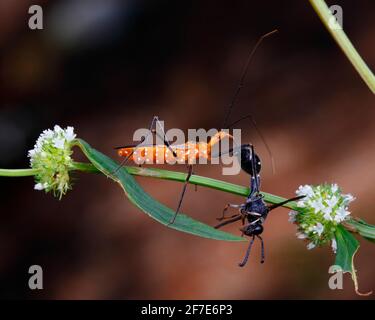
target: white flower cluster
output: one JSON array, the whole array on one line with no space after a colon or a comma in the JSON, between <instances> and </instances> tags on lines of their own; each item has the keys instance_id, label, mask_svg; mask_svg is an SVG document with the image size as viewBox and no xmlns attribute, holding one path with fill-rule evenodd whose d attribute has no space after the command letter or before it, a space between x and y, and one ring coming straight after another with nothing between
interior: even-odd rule
<instances>
[{"instance_id":1,"label":"white flower cluster","mask_svg":"<svg viewBox=\"0 0 375 320\"><path fill-rule=\"evenodd\" d=\"M37 140L34 148L28 152L28 157L30 157L30 166L38 171L35 177L36 183L34 188L37 190L44 190L47 192L51 191L60 198L70 189L69 169L72 167L73 161L71 157L72 151L71 152L72 143L76 136L73 127L68 127L64 129L57 125L55 125L53 130L44 130Z\"/></svg>"},{"instance_id":2,"label":"white flower cluster","mask_svg":"<svg viewBox=\"0 0 375 320\"><path fill-rule=\"evenodd\" d=\"M300 186L296 193L299 196L306 196L297 202L298 212L293 211L289 213L289 221L298 225L297 238L304 239L312 241L307 246L308 249L313 249L314 247L323 245L330 242L334 252L336 252L337 246L335 236L335 232L338 225L347 219L350 214L348 210L349 203L356 199L350 194L342 194L340 189L337 184L327 184L323 185L315 186L308 185Z\"/></svg>"}]
</instances>

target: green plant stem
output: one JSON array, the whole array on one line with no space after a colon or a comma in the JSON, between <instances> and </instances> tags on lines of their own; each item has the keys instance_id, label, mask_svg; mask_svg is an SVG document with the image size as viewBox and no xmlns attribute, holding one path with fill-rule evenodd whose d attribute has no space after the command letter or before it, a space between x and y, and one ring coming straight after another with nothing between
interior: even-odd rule
<instances>
[{"instance_id":1,"label":"green plant stem","mask_svg":"<svg viewBox=\"0 0 375 320\"><path fill-rule=\"evenodd\" d=\"M245 197L247 197L250 190L248 187L242 186L219 180L197 175L192 175L189 181L190 184L206 187L226 192ZM185 173L153 168L146 168L131 166L125 166L120 170L126 170L130 174L138 176L155 178L180 182L185 182L187 174ZM375 239L375 227L357 219L350 219L345 223L351 231L355 232L372 241ZM0 169L0 176L15 177L34 176L38 171L33 169ZM101 173L93 164L89 163L74 162L72 169L72 171L80 171L90 173ZM286 200L285 198L268 193L262 192L265 201L269 203L276 204ZM284 205L284 207L297 211L299 209L294 201Z\"/></svg>"},{"instance_id":2,"label":"green plant stem","mask_svg":"<svg viewBox=\"0 0 375 320\"><path fill-rule=\"evenodd\" d=\"M0 176L9 177L20 177L33 176L37 174L38 172L38 170L34 169L0 169Z\"/></svg>"},{"instance_id":3,"label":"green plant stem","mask_svg":"<svg viewBox=\"0 0 375 320\"><path fill-rule=\"evenodd\" d=\"M250 189L247 187L241 186L227 182L197 175L192 175L188 182L191 184L206 187L226 192L245 197L248 196ZM123 169L127 170L128 173L138 176L149 177L180 182L185 182L187 174L185 173L153 168L146 168L130 166L124 166ZM92 164L86 163L75 163L74 166L77 170L89 172L98 172L96 168ZM285 198L264 192L263 193L265 201L274 204L286 200ZM292 202L285 205L285 207L295 210L297 209L296 203Z\"/></svg>"},{"instance_id":4,"label":"green plant stem","mask_svg":"<svg viewBox=\"0 0 375 320\"><path fill-rule=\"evenodd\" d=\"M375 76L369 68L356 50L351 42L345 33L342 28L332 28L332 21L336 21L332 13L326 4L324 0L309 0L312 6L318 15L325 26L339 46L344 53L350 61L356 70L365 82L371 91L375 94Z\"/></svg>"},{"instance_id":5,"label":"green plant stem","mask_svg":"<svg viewBox=\"0 0 375 320\"><path fill-rule=\"evenodd\" d=\"M206 187L246 197L249 193L249 188L223 181L197 175L192 175L189 181L190 184ZM138 176L149 177L168 180L181 182L185 182L187 174L185 173L166 170L153 168L146 168L130 166L124 166L121 170L127 170L128 173ZM38 171L34 169L0 169L0 176L13 177L22 177L35 175ZM79 171L91 173L99 173L95 166L89 163L74 162L72 169L72 171ZM265 201L274 204L286 200L285 198L274 195L265 192L261 192L264 196ZM298 208L295 203L292 202L285 205L285 207L295 210Z\"/></svg>"}]
</instances>

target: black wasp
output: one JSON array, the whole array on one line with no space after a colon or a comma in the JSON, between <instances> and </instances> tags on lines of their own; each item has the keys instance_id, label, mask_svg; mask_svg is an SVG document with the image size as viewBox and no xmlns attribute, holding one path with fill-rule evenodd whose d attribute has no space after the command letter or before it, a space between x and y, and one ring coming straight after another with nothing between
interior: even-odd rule
<instances>
[{"instance_id":1,"label":"black wasp","mask_svg":"<svg viewBox=\"0 0 375 320\"><path fill-rule=\"evenodd\" d=\"M223 226L237 221L242 220L243 225L240 229L243 235L251 237L244 259L239 265L241 267L245 266L248 260L252 246L257 237L261 242L261 263L263 263L265 258L264 249L264 244L263 239L260 235L264 229L263 224L271 210L284 205L289 202L301 199L305 196L301 196L291 198L277 204L267 205L263 199L263 196L260 191L260 178L261 162L259 156L255 153L253 145L247 144L243 144L240 148L240 160L242 169L251 176L250 187L250 192L244 204L227 204L224 209L222 217L218 218L218 220L227 220L215 226L215 228L219 228ZM228 218L224 215L229 208L237 208L239 213Z\"/></svg>"}]
</instances>

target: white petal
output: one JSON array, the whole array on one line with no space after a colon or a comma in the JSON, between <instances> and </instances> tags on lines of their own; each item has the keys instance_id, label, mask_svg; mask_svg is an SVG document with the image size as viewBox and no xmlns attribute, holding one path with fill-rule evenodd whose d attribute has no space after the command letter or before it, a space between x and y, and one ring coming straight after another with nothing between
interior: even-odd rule
<instances>
[{"instance_id":1,"label":"white petal","mask_svg":"<svg viewBox=\"0 0 375 320\"><path fill-rule=\"evenodd\" d=\"M305 202L301 200L297 202L297 207L302 207L300 208L305 207Z\"/></svg>"},{"instance_id":2,"label":"white petal","mask_svg":"<svg viewBox=\"0 0 375 320\"><path fill-rule=\"evenodd\" d=\"M307 249L310 250L311 250L317 246L312 242L311 242L307 245Z\"/></svg>"},{"instance_id":3,"label":"white petal","mask_svg":"<svg viewBox=\"0 0 375 320\"><path fill-rule=\"evenodd\" d=\"M37 183L36 185L35 183L34 189L37 190L41 190L45 189L43 184L41 183Z\"/></svg>"},{"instance_id":4,"label":"white petal","mask_svg":"<svg viewBox=\"0 0 375 320\"><path fill-rule=\"evenodd\" d=\"M40 136L43 136L44 139L51 139L53 137L54 133L52 130L48 129L49 130L44 130L42 135Z\"/></svg>"},{"instance_id":5,"label":"white petal","mask_svg":"<svg viewBox=\"0 0 375 320\"><path fill-rule=\"evenodd\" d=\"M298 212L292 211L289 212L289 217L288 221L293 223L294 222L296 221L296 217L297 213Z\"/></svg>"},{"instance_id":6,"label":"white petal","mask_svg":"<svg viewBox=\"0 0 375 320\"><path fill-rule=\"evenodd\" d=\"M35 154L36 153L34 149L30 150L28 152L28 157L33 157Z\"/></svg>"},{"instance_id":7,"label":"white petal","mask_svg":"<svg viewBox=\"0 0 375 320\"><path fill-rule=\"evenodd\" d=\"M348 203L349 203L355 200L355 197L354 196L350 194L347 194L343 196L345 201Z\"/></svg>"},{"instance_id":8,"label":"white petal","mask_svg":"<svg viewBox=\"0 0 375 320\"><path fill-rule=\"evenodd\" d=\"M331 244L332 249L335 254L337 251L337 243L335 238L333 238Z\"/></svg>"},{"instance_id":9,"label":"white petal","mask_svg":"<svg viewBox=\"0 0 375 320\"><path fill-rule=\"evenodd\" d=\"M314 194L314 192L311 186L309 185L305 185L303 186L301 185L296 192L296 194L301 196L304 195L308 197L312 197Z\"/></svg>"},{"instance_id":10,"label":"white petal","mask_svg":"<svg viewBox=\"0 0 375 320\"><path fill-rule=\"evenodd\" d=\"M319 221L316 226L313 227L313 229L314 233L318 234L319 238L320 237L324 230L324 227Z\"/></svg>"},{"instance_id":11,"label":"white petal","mask_svg":"<svg viewBox=\"0 0 375 320\"><path fill-rule=\"evenodd\" d=\"M326 199L325 201L330 208L331 208L335 207L338 202L338 198L334 195L329 199Z\"/></svg>"},{"instance_id":12,"label":"white petal","mask_svg":"<svg viewBox=\"0 0 375 320\"><path fill-rule=\"evenodd\" d=\"M333 219L329 211L328 213L326 213L323 215L324 219L328 221L332 221Z\"/></svg>"},{"instance_id":13,"label":"white petal","mask_svg":"<svg viewBox=\"0 0 375 320\"><path fill-rule=\"evenodd\" d=\"M75 133L74 135L74 128L70 126L69 125L65 131L65 137L68 142L69 142L75 139L76 135Z\"/></svg>"},{"instance_id":14,"label":"white petal","mask_svg":"<svg viewBox=\"0 0 375 320\"><path fill-rule=\"evenodd\" d=\"M58 133L63 132L63 130L59 125L55 125L54 128L54 132Z\"/></svg>"},{"instance_id":15,"label":"white petal","mask_svg":"<svg viewBox=\"0 0 375 320\"><path fill-rule=\"evenodd\" d=\"M342 207L340 208L336 211L336 214L334 220L337 222L342 222L349 214L350 216L350 212L346 210L347 209Z\"/></svg>"},{"instance_id":16,"label":"white petal","mask_svg":"<svg viewBox=\"0 0 375 320\"><path fill-rule=\"evenodd\" d=\"M330 207L324 207L322 210L323 215L324 219L329 220L327 221L332 221L333 219L331 215L332 211L332 208Z\"/></svg>"},{"instance_id":17,"label":"white petal","mask_svg":"<svg viewBox=\"0 0 375 320\"><path fill-rule=\"evenodd\" d=\"M331 190L334 194L335 193L338 191L338 186L335 182L335 184L332 184L331 186Z\"/></svg>"},{"instance_id":18,"label":"white petal","mask_svg":"<svg viewBox=\"0 0 375 320\"><path fill-rule=\"evenodd\" d=\"M300 239L306 239L307 237L307 235L301 232L297 232L299 233L296 233L297 238Z\"/></svg>"},{"instance_id":19,"label":"white petal","mask_svg":"<svg viewBox=\"0 0 375 320\"><path fill-rule=\"evenodd\" d=\"M323 205L322 200L323 199L318 199L310 202L312 203L310 204L313 209L314 207L315 213L317 213L325 209L326 207Z\"/></svg>"},{"instance_id":20,"label":"white petal","mask_svg":"<svg viewBox=\"0 0 375 320\"><path fill-rule=\"evenodd\" d=\"M59 149L64 149L65 141L65 139L63 138L55 138L54 141L54 147L58 148Z\"/></svg>"}]
</instances>

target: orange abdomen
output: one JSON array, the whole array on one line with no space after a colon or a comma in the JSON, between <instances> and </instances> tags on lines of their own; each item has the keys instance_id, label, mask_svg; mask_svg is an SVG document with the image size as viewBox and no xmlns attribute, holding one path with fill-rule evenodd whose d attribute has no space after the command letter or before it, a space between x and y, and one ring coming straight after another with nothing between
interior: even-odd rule
<instances>
[{"instance_id":1,"label":"orange abdomen","mask_svg":"<svg viewBox=\"0 0 375 320\"><path fill-rule=\"evenodd\" d=\"M192 164L196 163L196 160L200 158L208 158L209 154L207 143L200 143L188 142L182 145L171 146L171 149L164 145L147 146L143 146L131 148L122 148L118 150L118 155L122 157L128 157L130 156L133 161L138 164L156 164L169 163Z\"/></svg>"}]
</instances>

